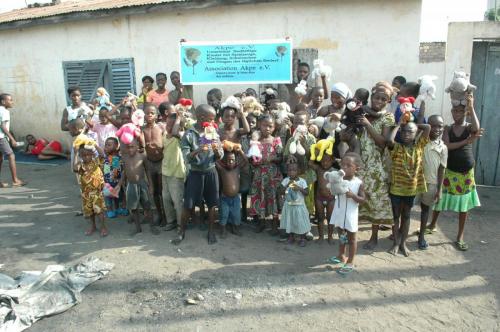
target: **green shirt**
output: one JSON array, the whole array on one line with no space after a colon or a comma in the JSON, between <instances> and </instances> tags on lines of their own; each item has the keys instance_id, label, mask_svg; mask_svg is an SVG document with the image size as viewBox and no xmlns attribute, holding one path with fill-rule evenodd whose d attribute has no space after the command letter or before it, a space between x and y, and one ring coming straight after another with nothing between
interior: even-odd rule
<instances>
[{"instance_id":1,"label":"green shirt","mask_svg":"<svg viewBox=\"0 0 500 332\"><path fill-rule=\"evenodd\" d=\"M167 137L167 135L164 135L163 140L164 150L163 148L164 157L162 163L162 175L165 176L174 177L182 179L185 179L186 175L186 168L184 160L180 146L180 139L176 137Z\"/></svg>"}]
</instances>

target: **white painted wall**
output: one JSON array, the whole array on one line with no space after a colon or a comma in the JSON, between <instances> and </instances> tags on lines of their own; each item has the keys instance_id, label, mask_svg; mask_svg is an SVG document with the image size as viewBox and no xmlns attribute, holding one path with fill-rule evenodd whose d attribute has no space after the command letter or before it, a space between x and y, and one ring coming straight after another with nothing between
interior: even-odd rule
<instances>
[{"instance_id":1,"label":"white painted wall","mask_svg":"<svg viewBox=\"0 0 500 332\"><path fill-rule=\"evenodd\" d=\"M314 47L319 49L319 56L333 67L334 81L344 81L354 90L360 87L370 88L378 80L390 80L396 75L402 74L411 80L434 69L431 64L420 68L418 60L421 0L395 1L369 0L337 0L333 1L295 1L265 4L219 7L201 10L169 12L39 26L22 29L0 31L0 39L6 47L0 48L1 68L0 91L13 93L17 106L12 115L12 128L19 137L31 133L51 139L65 139L68 135L59 131L59 122L66 103L62 61L134 57L138 85L143 74L154 74L160 71L169 72L178 68L178 41L182 38L189 40L234 40L276 38L287 36L293 37L295 47ZM195 87L195 102L201 103L209 87ZM243 90L244 86L223 86L224 95Z\"/></svg>"}]
</instances>

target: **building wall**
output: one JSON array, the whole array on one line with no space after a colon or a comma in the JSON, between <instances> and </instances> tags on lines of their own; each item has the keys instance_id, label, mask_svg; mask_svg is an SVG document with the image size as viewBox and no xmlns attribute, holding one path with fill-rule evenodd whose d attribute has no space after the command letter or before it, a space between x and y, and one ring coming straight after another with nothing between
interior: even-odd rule
<instances>
[{"instance_id":1,"label":"building wall","mask_svg":"<svg viewBox=\"0 0 500 332\"><path fill-rule=\"evenodd\" d=\"M31 133L51 139L66 139L68 135L59 131L60 118L66 103L62 61L134 57L138 86L142 75L175 70L178 66L178 41L182 38L189 40L240 40L291 37L295 47L307 47L318 48L320 58L333 67L334 78L331 83L342 80L354 89L361 87L369 88L379 80L390 80L396 75L403 75L412 80L423 74L434 74L435 64L419 65L419 34L421 1L339 0L335 1L296 1L249 5L227 6L198 10L153 13L149 14L37 26L23 29L0 31L0 38L8 48L2 47L0 51L2 62L2 78L0 82L0 91L12 92L16 101L16 107L12 115L12 128L19 137ZM203 102L206 92L211 86L195 87L195 103ZM244 86L223 86L224 95L243 90ZM434 109L434 101L428 107Z\"/></svg>"}]
</instances>

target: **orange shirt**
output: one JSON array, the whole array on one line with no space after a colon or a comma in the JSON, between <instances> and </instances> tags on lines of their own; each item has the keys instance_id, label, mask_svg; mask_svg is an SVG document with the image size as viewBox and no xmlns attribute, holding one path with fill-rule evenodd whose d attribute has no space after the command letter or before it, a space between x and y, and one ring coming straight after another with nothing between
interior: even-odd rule
<instances>
[{"instance_id":1,"label":"orange shirt","mask_svg":"<svg viewBox=\"0 0 500 332\"><path fill-rule=\"evenodd\" d=\"M166 89L164 93L160 94L155 91L157 90L154 90L150 91L147 95L146 102L154 104L157 108L161 103L165 102L167 102L169 101L168 94L169 96L169 91Z\"/></svg>"}]
</instances>

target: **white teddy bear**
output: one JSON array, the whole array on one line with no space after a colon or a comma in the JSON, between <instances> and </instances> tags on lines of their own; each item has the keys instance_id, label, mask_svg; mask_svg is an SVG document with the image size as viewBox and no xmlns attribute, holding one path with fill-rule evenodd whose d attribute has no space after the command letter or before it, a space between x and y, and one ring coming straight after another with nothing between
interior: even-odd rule
<instances>
[{"instance_id":1,"label":"white teddy bear","mask_svg":"<svg viewBox=\"0 0 500 332\"><path fill-rule=\"evenodd\" d=\"M324 61L321 59L317 59L313 61L313 67L312 78L315 79L324 75L327 81L329 81L332 74L332 68L329 66L324 64Z\"/></svg>"},{"instance_id":2,"label":"white teddy bear","mask_svg":"<svg viewBox=\"0 0 500 332\"><path fill-rule=\"evenodd\" d=\"M300 155L305 155L305 150L300 141L301 137L305 137L307 135L308 131L307 127L304 125L298 125L294 132L294 133L290 140L291 142L289 146L289 151L291 155L297 154Z\"/></svg>"},{"instance_id":3,"label":"white teddy bear","mask_svg":"<svg viewBox=\"0 0 500 332\"><path fill-rule=\"evenodd\" d=\"M307 94L307 81L303 80L300 81L300 82L294 90L297 95L302 96L306 96Z\"/></svg>"},{"instance_id":4,"label":"white teddy bear","mask_svg":"<svg viewBox=\"0 0 500 332\"><path fill-rule=\"evenodd\" d=\"M419 93L418 97L416 98L415 105L416 107L420 107L421 102L427 98L430 98L435 99L436 86L434 82L432 82L438 78L438 77L434 75L424 75L420 77L419 77L417 82L420 86Z\"/></svg>"},{"instance_id":5,"label":"white teddy bear","mask_svg":"<svg viewBox=\"0 0 500 332\"><path fill-rule=\"evenodd\" d=\"M466 101L465 97L466 93L471 93L476 90L476 86L471 84L469 79L469 75L462 71L455 71L451 82L449 86L445 90L445 92L450 93L451 104L454 106L462 105L466 105Z\"/></svg>"},{"instance_id":6,"label":"white teddy bear","mask_svg":"<svg viewBox=\"0 0 500 332\"><path fill-rule=\"evenodd\" d=\"M349 185L348 181L344 180L345 173L342 169L338 171L324 172L324 178L328 181L327 186L327 187L334 196L341 195L347 193L349 189Z\"/></svg>"}]
</instances>

